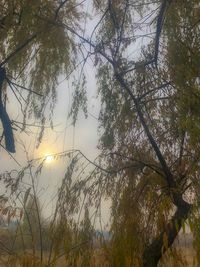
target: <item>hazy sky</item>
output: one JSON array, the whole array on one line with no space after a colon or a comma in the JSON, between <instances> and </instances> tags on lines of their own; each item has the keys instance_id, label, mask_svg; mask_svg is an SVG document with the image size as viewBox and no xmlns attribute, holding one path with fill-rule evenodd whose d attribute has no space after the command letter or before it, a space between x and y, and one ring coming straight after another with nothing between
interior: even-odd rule
<instances>
[{"instance_id":1,"label":"hazy sky","mask_svg":"<svg viewBox=\"0 0 200 267\"><path fill-rule=\"evenodd\" d=\"M98 119L100 104L96 97L96 90L95 71L91 60L88 60L84 68L87 81L88 105L88 117L86 120L81 112L77 122L75 128L71 125L71 122L68 117L72 100L72 95L73 89L70 80L64 80L63 82L64 77L60 77L59 80L62 81L57 88L57 101L54 112L54 118L53 122L55 126L53 130L49 129L45 129L44 137L38 149L36 148L37 140L39 132L39 128L35 127L27 127L28 134L20 132L19 130L14 132L16 143L16 153L12 154L20 165L20 167L7 152L0 148L0 173L15 169L20 169L27 164L26 154L23 147L24 145L28 153L29 159L32 159L45 156L46 154L57 153L74 148L75 149L80 149L89 159L93 160L99 152L97 149L98 137L97 131L98 125ZM53 204L51 200L55 195L60 185L67 166L67 159L60 159L44 165L43 171L36 181L38 194L42 205L43 205L43 215L48 216L51 214L55 204L55 198ZM7 105L7 110L11 120L23 121L19 105L11 92L8 92L9 102ZM89 36L97 22L98 18L96 17L85 26L85 34ZM108 203L104 203L102 214L105 220L109 211ZM86 9L90 10L90 1ZM2 186L0 190L2 194L4 190ZM27 123L32 123L32 121L27 121ZM28 178L24 180L28 183ZM39 121L36 125L40 125ZM24 186L28 188L28 184Z\"/></svg>"},{"instance_id":2,"label":"hazy sky","mask_svg":"<svg viewBox=\"0 0 200 267\"><path fill-rule=\"evenodd\" d=\"M23 133L19 131L14 131L16 143L16 153L13 155L17 161L22 166L19 166L11 156L1 148L0 151L0 171L1 173L8 170L19 169L27 164L26 157L23 146L24 145L29 155L29 159L32 159L45 156L46 154L59 153L73 148L81 150L91 160L95 158L98 153L97 148L98 138L97 131L98 121L97 121L99 110L99 103L96 97L95 73L91 62L89 60L85 69L88 82L88 110L89 112L87 120L81 112L75 128L72 126L68 116L72 98L72 93L73 89L70 84L70 81L65 80L57 87L57 101L54 112L54 125L56 125L54 129L46 129L41 143L37 150L36 146L39 130L37 127L27 127L29 134ZM38 190L42 204L46 203L44 211L48 216L51 212L51 205L46 206L50 201L53 195L56 193L59 186L67 165L67 159L53 161L49 164L45 164L43 171L37 182L38 186ZM20 109L12 94L9 94L9 101L8 110L10 119L22 121L22 117ZM60 81L62 81L64 77L60 77ZM33 123L28 121L27 121L27 123Z\"/></svg>"},{"instance_id":3,"label":"hazy sky","mask_svg":"<svg viewBox=\"0 0 200 267\"><path fill-rule=\"evenodd\" d=\"M26 156L23 147L24 144L29 155L29 159L31 159L45 156L46 154L57 153L73 148L81 150L89 159L93 160L97 155L99 153L97 149L98 137L97 130L98 124L97 120L100 106L99 101L96 97L95 71L92 63L89 59L86 64L85 69L88 91L88 119L83 118L85 117L81 113L75 128L71 126L71 123L67 116L69 112L72 98L71 94L73 90L71 86L70 80L65 80L58 86L57 91L58 96L56 106L54 112L54 123L55 127L53 131L50 129L46 129L41 144L37 150L36 147L39 130L37 127L27 127L28 135L19 131L15 132L16 147L17 151L13 156L19 162L20 166L13 160L7 152L0 148L0 172L15 169L19 169L26 164ZM38 180L38 190L41 197L41 201L47 205L57 190L61 182L61 180L66 169L67 162L63 160L52 161L52 164L46 164L42 173ZM9 95L9 102L7 106L10 118L18 121L22 121L22 116L19 105L11 92ZM141 44L136 45L129 50L131 58L139 55L140 50L139 48ZM88 35L93 29L97 22L97 17L94 20L89 22L86 28ZM104 209L104 219L108 212L108 204L105 202ZM47 208L45 205L45 214L49 215L51 211L51 204ZM62 81L64 77L60 77L60 81Z\"/></svg>"}]
</instances>

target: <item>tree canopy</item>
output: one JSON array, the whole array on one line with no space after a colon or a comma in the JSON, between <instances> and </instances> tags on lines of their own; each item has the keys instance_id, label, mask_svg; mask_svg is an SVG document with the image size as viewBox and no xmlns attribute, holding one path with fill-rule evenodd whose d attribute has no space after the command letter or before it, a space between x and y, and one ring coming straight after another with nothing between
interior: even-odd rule
<instances>
[{"instance_id":1,"label":"tree canopy","mask_svg":"<svg viewBox=\"0 0 200 267\"><path fill-rule=\"evenodd\" d=\"M62 2L52 1L37 1L1 1L0 5L1 9L0 26L0 65L1 69L5 70L5 75L1 77L2 82L1 87L2 100L3 102L7 91L3 90L3 82L8 85L14 94L21 107L24 120L23 129L25 126L27 116L34 116L40 119L43 125L48 117L51 119L56 98L56 88L59 75L70 73L73 69L75 64L76 54L78 49L73 40L72 34L61 27L57 27L53 25L61 20L75 29L77 28L77 22L80 18L80 14L76 7L76 1L66 1ZM4 137L12 137L10 123L4 116L2 122L5 120L4 126L4 131L10 129L9 133ZM15 152L13 144L10 150L6 142L7 151ZM44 116L45 109L48 109L49 116Z\"/></svg>"},{"instance_id":2,"label":"tree canopy","mask_svg":"<svg viewBox=\"0 0 200 267\"><path fill-rule=\"evenodd\" d=\"M199 105L200 101L199 82L200 67L199 0L185 0L181 1L165 0L154 1L110 0L100 1L89 1L92 6L88 13L92 18L95 14L98 19L92 32L88 38L81 20L82 11L78 8L80 3L73 1L65 1L55 4L55 1L21 1L19 5L14 1L1 3L5 14L2 19L2 43L0 51L3 64L7 64L7 73L13 76L22 72L20 80L24 83L27 76L29 86L44 96L39 108L31 91L28 95L28 103L39 117L49 93L55 101L55 87L58 76L64 71L68 73L75 66L81 70L74 87L74 98L71 115L75 124L80 106L86 113L86 82L84 72L86 60L91 59L96 69L97 88L101 106L99 117L99 148L101 153L97 161L91 162L79 151L74 151L72 163L70 164L60 190L59 200L66 216L72 216L80 211L82 205L100 212L102 199L108 199L112 201L111 218L111 240L109 250L109 266L156 266L164 253L170 248L187 219L196 238L198 239L199 188ZM81 158L92 164L94 169L85 177L73 166L79 163ZM77 67L74 62L76 58L81 59ZM82 7L88 2L83 0ZM26 68L27 60L30 68Z\"/></svg>"}]
</instances>

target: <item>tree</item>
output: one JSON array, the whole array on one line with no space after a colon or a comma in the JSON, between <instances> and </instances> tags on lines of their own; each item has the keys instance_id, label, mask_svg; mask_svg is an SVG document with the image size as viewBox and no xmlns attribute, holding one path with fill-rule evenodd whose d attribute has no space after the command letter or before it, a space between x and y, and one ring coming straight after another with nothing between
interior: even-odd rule
<instances>
[{"instance_id":1,"label":"tree","mask_svg":"<svg viewBox=\"0 0 200 267\"><path fill-rule=\"evenodd\" d=\"M96 208L96 212L100 212L102 197L112 199L112 231L113 256L124 236L128 238L128 261L121 260L125 265L136 264L144 267L148 266L152 267L156 266L164 253L171 247L181 228L187 219L193 220L192 212L198 215L199 169L199 58L199 0L193 0L175 1L171 0L153 1L109 0L99 1L91 1L99 19L89 39L78 28L65 22L65 15L58 20L52 17L52 5L47 10L48 14L43 16L41 21L48 27L61 31L69 36L74 35L80 42L80 47L84 47L83 58L81 68L82 86L75 88L71 114L75 123L80 105L85 108L85 80L82 70L88 58L92 58L97 69L98 88L101 104L101 109L99 119L101 136L99 146L102 152L99 158L99 163L89 161L96 167L85 179L78 174L77 179L66 180L67 191L62 196L63 205L66 210L65 214L70 216L72 212L76 213L79 208L83 193L85 206ZM78 161L82 158L89 160L79 151L74 151L73 156ZM135 49L139 49L140 53L135 56L131 53ZM71 208L66 207L66 203L70 203L71 196ZM45 78L43 74L42 83L43 87ZM143 45L139 40L145 38ZM51 49L43 53L51 53ZM79 76L76 83L80 84ZM53 75L58 72L49 72Z\"/></svg>"},{"instance_id":2,"label":"tree","mask_svg":"<svg viewBox=\"0 0 200 267\"><path fill-rule=\"evenodd\" d=\"M199 140L199 80L199 1L175 1L165 0L154 3L147 1L109 1L93 1L100 19L93 32L94 37L96 32L96 40L82 37L83 41L89 45L98 70L97 74L99 94L101 98L100 124L101 136L99 145L102 150L100 165L94 163L95 171L82 181L83 193L88 192L88 205L94 203L99 208L102 196L108 196L112 199L113 237L118 236L121 230L130 240L131 261L136 260L140 266L156 266L164 253L172 245L182 226L189 217L192 221L192 214L198 206ZM144 31L146 23L151 26L152 31L143 33L142 37L153 37L153 40L142 46L140 56L136 58L131 57L131 52L141 36L139 28ZM74 191L80 184L79 179L74 185ZM134 244L134 240L142 242L138 246ZM118 239L117 244L123 240Z\"/></svg>"}]
</instances>

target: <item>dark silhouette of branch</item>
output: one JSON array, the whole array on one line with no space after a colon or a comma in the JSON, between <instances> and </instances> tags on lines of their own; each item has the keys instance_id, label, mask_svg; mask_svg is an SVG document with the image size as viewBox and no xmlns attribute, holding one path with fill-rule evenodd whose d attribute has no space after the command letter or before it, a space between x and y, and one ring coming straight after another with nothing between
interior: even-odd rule
<instances>
[{"instance_id":1,"label":"dark silhouette of branch","mask_svg":"<svg viewBox=\"0 0 200 267\"><path fill-rule=\"evenodd\" d=\"M10 84L18 87L25 90L37 95L42 97L43 95L39 93L24 86L18 84L14 82L7 78L6 77L7 82L8 80Z\"/></svg>"},{"instance_id":2,"label":"dark silhouette of branch","mask_svg":"<svg viewBox=\"0 0 200 267\"><path fill-rule=\"evenodd\" d=\"M56 20L58 16L60 11L63 7L68 1L69 0L64 0L63 2L62 0L55 12L55 18Z\"/></svg>"},{"instance_id":3,"label":"dark silhouette of branch","mask_svg":"<svg viewBox=\"0 0 200 267\"><path fill-rule=\"evenodd\" d=\"M120 84L127 92L129 94L135 105L136 110L141 123L143 127L149 141L156 154L157 157L162 167L164 174L165 172L165 177L168 184L170 188L173 188L174 186L174 181L173 176L162 154L158 145L151 132L145 120L144 115L141 109L141 107L135 96L133 94L131 90L125 81L120 74L116 72L115 74L116 78ZM118 66L114 67L115 68Z\"/></svg>"},{"instance_id":4,"label":"dark silhouette of branch","mask_svg":"<svg viewBox=\"0 0 200 267\"><path fill-rule=\"evenodd\" d=\"M171 85L171 82L167 82L165 83L164 83L159 86L147 91L148 92L143 93L142 95L138 96L138 100L140 100L145 97L151 93L159 90Z\"/></svg>"},{"instance_id":5,"label":"dark silhouette of branch","mask_svg":"<svg viewBox=\"0 0 200 267\"><path fill-rule=\"evenodd\" d=\"M172 0L164 0L161 5L161 6L157 20L156 32L155 41L155 52L154 56L155 64L157 65L159 51L160 37L162 30L165 17L165 15L166 11L170 4L171 4Z\"/></svg>"},{"instance_id":6,"label":"dark silhouette of branch","mask_svg":"<svg viewBox=\"0 0 200 267\"><path fill-rule=\"evenodd\" d=\"M10 156L15 162L17 165L21 167L21 165L11 153L0 143L0 146L6 151L7 151Z\"/></svg>"}]
</instances>

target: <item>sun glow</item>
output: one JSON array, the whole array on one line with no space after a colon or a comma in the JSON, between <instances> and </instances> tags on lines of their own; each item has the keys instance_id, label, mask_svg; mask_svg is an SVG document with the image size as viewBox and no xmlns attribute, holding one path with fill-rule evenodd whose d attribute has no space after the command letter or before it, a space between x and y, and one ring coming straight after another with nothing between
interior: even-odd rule
<instances>
[{"instance_id":1,"label":"sun glow","mask_svg":"<svg viewBox=\"0 0 200 267\"><path fill-rule=\"evenodd\" d=\"M53 163L54 159L54 156L50 154L46 154L48 155L45 155L45 161L48 165L49 164Z\"/></svg>"}]
</instances>

